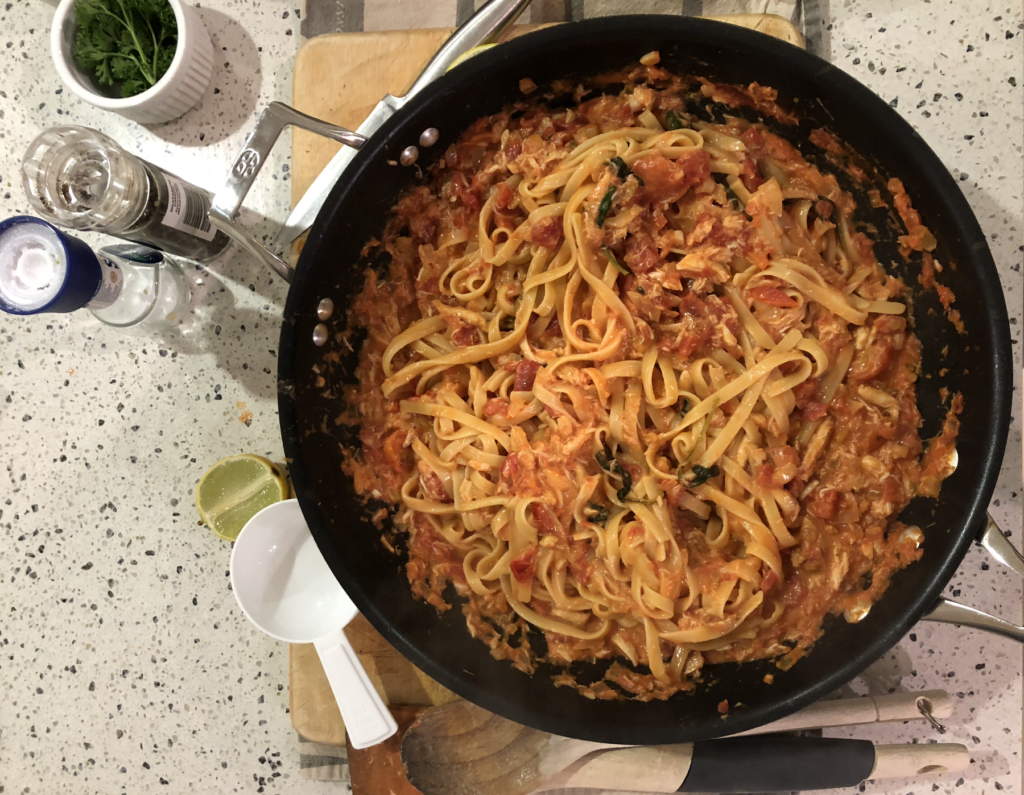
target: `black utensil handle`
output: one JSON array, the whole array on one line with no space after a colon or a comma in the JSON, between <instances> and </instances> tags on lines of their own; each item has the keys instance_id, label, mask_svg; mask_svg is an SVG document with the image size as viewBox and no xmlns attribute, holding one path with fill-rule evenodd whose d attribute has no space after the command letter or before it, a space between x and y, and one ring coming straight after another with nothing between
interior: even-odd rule
<instances>
[{"instance_id":1,"label":"black utensil handle","mask_svg":"<svg viewBox=\"0 0 1024 795\"><path fill-rule=\"evenodd\" d=\"M750 793L810 790L856 786L871 775L875 761L875 749L871 741L780 735L764 735L695 743L689 772L678 792Z\"/></svg>"}]
</instances>

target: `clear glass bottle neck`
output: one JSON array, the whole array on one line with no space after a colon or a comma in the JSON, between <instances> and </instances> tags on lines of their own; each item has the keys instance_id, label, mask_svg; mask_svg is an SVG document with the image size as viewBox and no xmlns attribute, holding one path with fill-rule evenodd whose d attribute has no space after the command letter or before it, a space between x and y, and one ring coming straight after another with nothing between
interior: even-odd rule
<instances>
[{"instance_id":1,"label":"clear glass bottle neck","mask_svg":"<svg viewBox=\"0 0 1024 795\"><path fill-rule=\"evenodd\" d=\"M161 261L152 263L130 260L104 249L97 253L99 257L115 265L121 272L124 282L117 300L109 306L90 309L93 315L107 325L137 333L142 333L173 328L180 322L189 303L189 290L181 267L171 258L163 257Z\"/></svg>"}]
</instances>

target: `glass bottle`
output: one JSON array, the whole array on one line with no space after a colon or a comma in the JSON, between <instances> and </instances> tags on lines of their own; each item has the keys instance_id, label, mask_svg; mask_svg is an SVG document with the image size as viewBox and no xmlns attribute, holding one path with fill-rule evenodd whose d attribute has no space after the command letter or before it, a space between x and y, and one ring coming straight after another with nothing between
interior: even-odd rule
<instances>
[{"instance_id":1,"label":"glass bottle","mask_svg":"<svg viewBox=\"0 0 1024 795\"><path fill-rule=\"evenodd\" d=\"M22 163L23 185L33 209L46 220L67 228L102 232L176 255L203 262L216 257L228 247L231 239L209 223L208 213L212 200L211 194L128 152L105 134L85 127L65 126L52 128L39 135L30 145Z\"/></svg>"},{"instance_id":2,"label":"glass bottle","mask_svg":"<svg viewBox=\"0 0 1024 795\"><path fill-rule=\"evenodd\" d=\"M180 265L163 252L136 244L113 245L95 252L84 242L65 233L43 220L26 216L18 216L0 222L0 310L13 314L68 313L85 307L104 324L135 333L169 331L178 325L188 307L189 291Z\"/></svg>"}]
</instances>

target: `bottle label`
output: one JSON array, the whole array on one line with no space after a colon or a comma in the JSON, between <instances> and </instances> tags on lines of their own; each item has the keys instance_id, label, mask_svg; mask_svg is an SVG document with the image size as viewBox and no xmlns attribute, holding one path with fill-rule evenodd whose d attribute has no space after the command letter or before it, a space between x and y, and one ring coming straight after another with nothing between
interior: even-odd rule
<instances>
[{"instance_id":1,"label":"bottle label","mask_svg":"<svg viewBox=\"0 0 1024 795\"><path fill-rule=\"evenodd\" d=\"M162 220L163 225L192 235L206 241L212 241L217 231L210 224L208 216L210 205L209 199L206 194L190 184L165 173L164 176L168 189L168 208Z\"/></svg>"},{"instance_id":2,"label":"bottle label","mask_svg":"<svg viewBox=\"0 0 1024 795\"><path fill-rule=\"evenodd\" d=\"M96 293L86 306L91 309L100 309L108 307L114 303L120 296L124 286L124 275L118 264L102 256L98 256L102 274L102 280Z\"/></svg>"}]
</instances>

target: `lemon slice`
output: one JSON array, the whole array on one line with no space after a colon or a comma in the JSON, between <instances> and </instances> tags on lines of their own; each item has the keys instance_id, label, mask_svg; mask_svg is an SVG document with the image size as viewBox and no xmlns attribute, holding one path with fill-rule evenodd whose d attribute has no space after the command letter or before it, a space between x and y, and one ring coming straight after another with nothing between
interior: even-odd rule
<instances>
[{"instance_id":1,"label":"lemon slice","mask_svg":"<svg viewBox=\"0 0 1024 795\"><path fill-rule=\"evenodd\" d=\"M195 501L202 523L206 524L217 536L225 540L234 541L248 520L265 507L288 498L289 489L287 481L278 468L270 461L260 456L251 454L241 454L222 459L204 474L196 489Z\"/></svg>"},{"instance_id":2,"label":"lemon slice","mask_svg":"<svg viewBox=\"0 0 1024 795\"><path fill-rule=\"evenodd\" d=\"M456 66L464 62L479 53L492 47L496 46L496 43L491 43L474 47L457 57L450 65L446 71L449 71Z\"/></svg>"}]
</instances>

